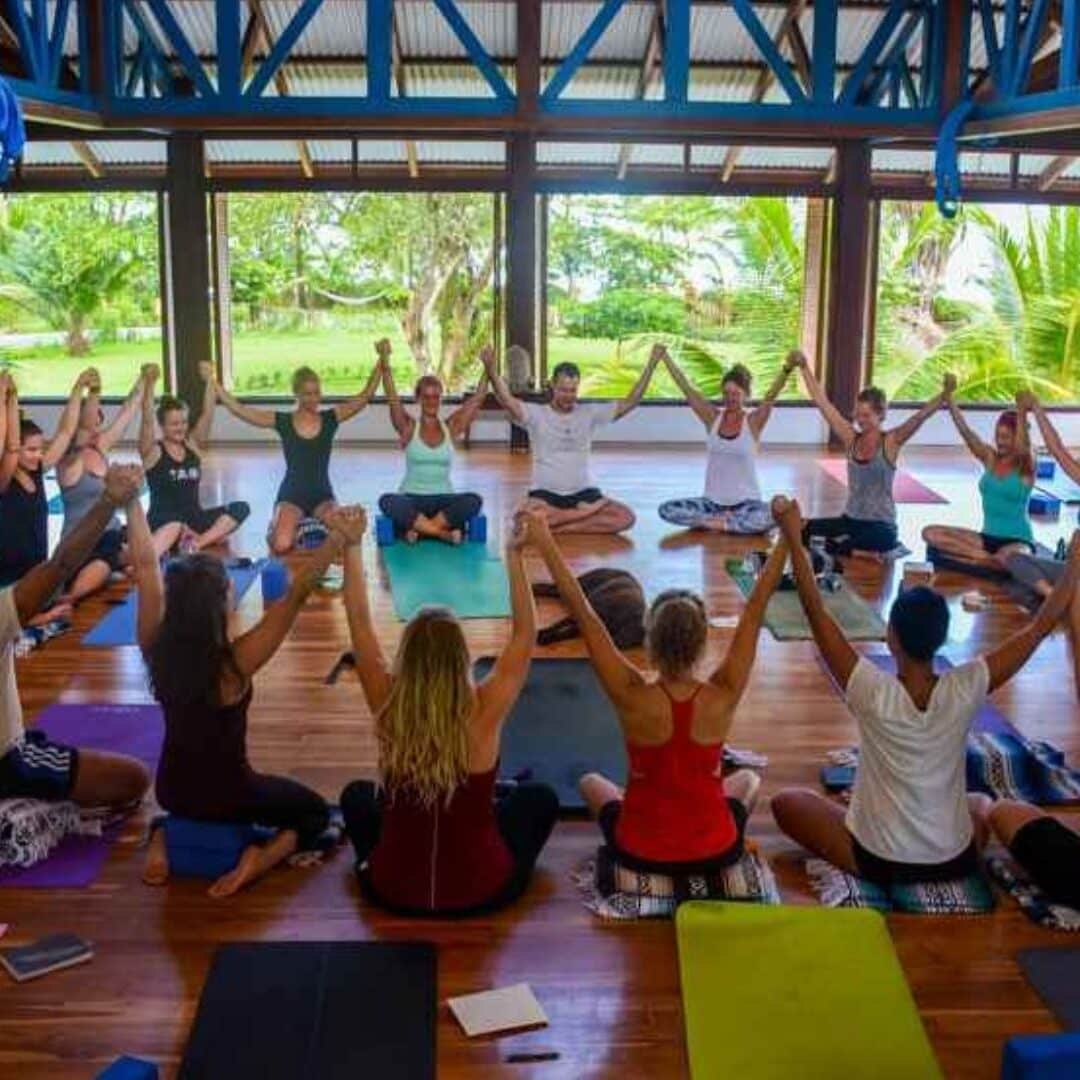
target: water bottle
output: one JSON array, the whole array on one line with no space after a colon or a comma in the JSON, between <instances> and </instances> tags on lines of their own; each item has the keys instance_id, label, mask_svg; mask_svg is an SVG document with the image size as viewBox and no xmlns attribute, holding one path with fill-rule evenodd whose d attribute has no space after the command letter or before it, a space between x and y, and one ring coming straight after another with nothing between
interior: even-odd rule
<instances>
[{"instance_id":1,"label":"water bottle","mask_svg":"<svg viewBox=\"0 0 1080 1080\"><path fill-rule=\"evenodd\" d=\"M260 581L264 608L268 607L285 596L288 591L290 582L288 568L282 561L274 559L268 559L261 570Z\"/></svg>"}]
</instances>

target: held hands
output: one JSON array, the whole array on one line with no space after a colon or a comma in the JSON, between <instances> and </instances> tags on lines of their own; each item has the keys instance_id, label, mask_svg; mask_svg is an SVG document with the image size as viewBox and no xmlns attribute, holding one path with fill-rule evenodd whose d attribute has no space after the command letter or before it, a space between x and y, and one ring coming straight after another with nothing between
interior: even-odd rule
<instances>
[{"instance_id":1,"label":"held hands","mask_svg":"<svg viewBox=\"0 0 1080 1080\"><path fill-rule=\"evenodd\" d=\"M779 495L774 497L771 503L772 516L786 538L792 543L801 542L801 535L803 523L800 507L795 499L789 499L785 496Z\"/></svg>"},{"instance_id":2,"label":"held hands","mask_svg":"<svg viewBox=\"0 0 1080 1080\"><path fill-rule=\"evenodd\" d=\"M10 372L6 370L0 370L0 404L6 403L9 398L16 395L16 390L14 381Z\"/></svg>"},{"instance_id":3,"label":"held hands","mask_svg":"<svg viewBox=\"0 0 1080 1080\"><path fill-rule=\"evenodd\" d=\"M957 379L954 373L948 373L944 375L942 385L942 393L943 397L946 402L951 402L957 387Z\"/></svg>"},{"instance_id":4,"label":"held hands","mask_svg":"<svg viewBox=\"0 0 1080 1080\"><path fill-rule=\"evenodd\" d=\"M495 376L495 352L493 346L489 344L482 348L479 355L479 359L484 369L485 374L488 379L494 380Z\"/></svg>"},{"instance_id":5,"label":"held hands","mask_svg":"<svg viewBox=\"0 0 1080 1080\"><path fill-rule=\"evenodd\" d=\"M667 349L665 345L661 343L655 343L652 348L650 353L649 362L650 366L655 367L658 363L667 361L669 357Z\"/></svg>"},{"instance_id":6,"label":"held hands","mask_svg":"<svg viewBox=\"0 0 1080 1080\"><path fill-rule=\"evenodd\" d=\"M201 380L205 383L216 386L216 375L212 364L206 361L198 363L198 373ZM156 381L157 376L156 371L152 381Z\"/></svg>"},{"instance_id":7,"label":"held hands","mask_svg":"<svg viewBox=\"0 0 1080 1080\"><path fill-rule=\"evenodd\" d=\"M76 380L76 387L83 390L87 390L93 393L99 393L101 389L101 376L95 367L89 367L80 373Z\"/></svg>"},{"instance_id":8,"label":"held hands","mask_svg":"<svg viewBox=\"0 0 1080 1080\"><path fill-rule=\"evenodd\" d=\"M361 505L352 505L337 508L327 516L327 523L332 532L339 534L346 546L360 545L368 525L366 510Z\"/></svg>"},{"instance_id":9,"label":"held hands","mask_svg":"<svg viewBox=\"0 0 1080 1080\"><path fill-rule=\"evenodd\" d=\"M1015 399L1018 409L1029 412L1034 411L1038 404L1036 396L1029 390L1024 390L1017 393Z\"/></svg>"},{"instance_id":10,"label":"held hands","mask_svg":"<svg viewBox=\"0 0 1080 1080\"><path fill-rule=\"evenodd\" d=\"M805 354L799 349L793 349L788 353L783 365L784 371L788 374L797 368L807 369L809 361Z\"/></svg>"},{"instance_id":11,"label":"held hands","mask_svg":"<svg viewBox=\"0 0 1080 1080\"><path fill-rule=\"evenodd\" d=\"M133 464L126 465L113 465L108 468L105 478L104 498L115 507L127 506L138 498L143 481L143 470L141 466Z\"/></svg>"},{"instance_id":12,"label":"held hands","mask_svg":"<svg viewBox=\"0 0 1080 1080\"><path fill-rule=\"evenodd\" d=\"M388 365L392 349L389 339L383 338L376 342L376 351L379 365L384 366Z\"/></svg>"}]
</instances>

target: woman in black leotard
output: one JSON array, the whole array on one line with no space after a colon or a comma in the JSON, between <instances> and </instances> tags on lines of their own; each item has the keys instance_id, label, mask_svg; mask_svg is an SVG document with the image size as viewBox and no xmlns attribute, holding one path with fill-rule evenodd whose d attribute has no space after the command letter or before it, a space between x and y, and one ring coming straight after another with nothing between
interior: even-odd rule
<instances>
[{"instance_id":1,"label":"woman in black leotard","mask_svg":"<svg viewBox=\"0 0 1080 1080\"><path fill-rule=\"evenodd\" d=\"M47 502L44 491L44 471L55 466L67 450L76 430L84 391L100 380L95 369L86 369L78 378L72 389L54 437L47 443L40 427L32 421L21 417L15 383L8 373L0 373L0 400L3 416L3 455L0 461L0 586L11 584L48 556ZM70 613L70 604L59 604L35 617L34 624L47 622Z\"/></svg>"},{"instance_id":2,"label":"woman in black leotard","mask_svg":"<svg viewBox=\"0 0 1080 1080\"><path fill-rule=\"evenodd\" d=\"M155 415L163 438L155 440L154 382L158 376L156 367L143 395L139 447L150 495L150 502L147 516L159 556L178 546L183 553L193 553L221 542L238 528L251 512L248 503L240 501L203 509L200 502L201 452L207 448L216 400L215 386L211 365L204 363L198 366L206 387L197 424L190 426L186 402L169 395L161 396Z\"/></svg>"},{"instance_id":3,"label":"woman in black leotard","mask_svg":"<svg viewBox=\"0 0 1080 1080\"><path fill-rule=\"evenodd\" d=\"M351 418L365 408L372 398L381 376L381 368L376 364L363 391L331 408L321 409L322 395L319 377L310 367L300 367L293 375L292 387L297 406L292 412L277 412L245 405L217 384L216 397L236 418L257 427L275 429L281 439L286 463L286 474L278 492L274 514L268 536L269 547L276 554L287 554L295 544L299 524L304 517L323 518L337 506L329 476L329 462L333 439L339 424Z\"/></svg>"}]
</instances>

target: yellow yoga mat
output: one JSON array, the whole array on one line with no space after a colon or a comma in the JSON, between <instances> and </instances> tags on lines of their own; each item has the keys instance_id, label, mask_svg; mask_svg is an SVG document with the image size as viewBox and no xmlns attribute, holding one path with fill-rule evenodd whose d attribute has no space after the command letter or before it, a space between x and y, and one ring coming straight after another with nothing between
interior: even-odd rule
<instances>
[{"instance_id":1,"label":"yellow yoga mat","mask_svg":"<svg viewBox=\"0 0 1080 1080\"><path fill-rule=\"evenodd\" d=\"M867 1077L877 1080L920 1080L942 1077L881 915L877 911L696 901L681 905L676 916L679 959L687 1042L693 1080L743 1078L750 1080L832 1080Z\"/></svg>"}]
</instances>

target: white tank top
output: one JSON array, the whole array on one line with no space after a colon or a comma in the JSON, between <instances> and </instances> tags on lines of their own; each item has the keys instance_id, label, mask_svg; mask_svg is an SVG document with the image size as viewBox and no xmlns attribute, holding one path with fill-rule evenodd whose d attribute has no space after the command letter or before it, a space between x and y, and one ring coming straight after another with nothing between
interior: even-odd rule
<instances>
[{"instance_id":1,"label":"white tank top","mask_svg":"<svg viewBox=\"0 0 1080 1080\"><path fill-rule=\"evenodd\" d=\"M748 501L762 501L756 468L758 444L750 429L749 418L744 415L739 433L731 438L722 436L719 431L722 420L722 412L717 417L707 436L707 463L705 483L705 497L722 506L731 506Z\"/></svg>"}]
</instances>

